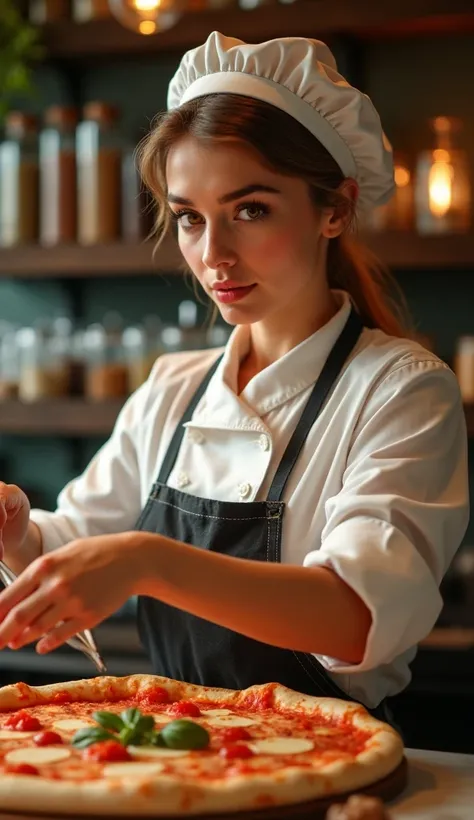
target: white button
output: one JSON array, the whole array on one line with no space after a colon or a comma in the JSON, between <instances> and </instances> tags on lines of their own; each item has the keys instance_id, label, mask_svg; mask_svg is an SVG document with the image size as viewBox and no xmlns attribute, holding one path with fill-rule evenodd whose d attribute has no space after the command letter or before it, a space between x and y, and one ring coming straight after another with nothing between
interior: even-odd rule
<instances>
[{"instance_id":1,"label":"white button","mask_svg":"<svg viewBox=\"0 0 474 820\"><path fill-rule=\"evenodd\" d=\"M266 434L262 434L259 438L259 445L262 451L266 451L268 450L270 445L268 437Z\"/></svg>"},{"instance_id":2,"label":"white button","mask_svg":"<svg viewBox=\"0 0 474 820\"><path fill-rule=\"evenodd\" d=\"M177 480L177 486L181 488L187 486L190 482L190 480L187 474L183 472L182 472L178 475Z\"/></svg>"},{"instance_id":3,"label":"white button","mask_svg":"<svg viewBox=\"0 0 474 820\"><path fill-rule=\"evenodd\" d=\"M241 499L243 499L247 497L251 494L252 490L252 488L250 484L246 483L243 483L239 485L239 495Z\"/></svg>"},{"instance_id":4,"label":"white button","mask_svg":"<svg viewBox=\"0 0 474 820\"><path fill-rule=\"evenodd\" d=\"M201 445L205 442L205 438L203 434L198 430L191 430L191 428L188 432L189 437L192 442L196 444Z\"/></svg>"}]
</instances>

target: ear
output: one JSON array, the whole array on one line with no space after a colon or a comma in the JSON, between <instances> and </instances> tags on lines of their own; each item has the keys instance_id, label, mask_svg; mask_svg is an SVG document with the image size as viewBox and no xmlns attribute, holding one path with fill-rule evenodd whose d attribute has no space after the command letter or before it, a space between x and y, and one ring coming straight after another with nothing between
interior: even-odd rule
<instances>
[{"instance_id":1,"label":"ear","mask_svg":"<svg viewBox=\"0 0 474 820\"><path fill-rule=\"evenodd\" d=\"M351 178L346 178L342 183L338 189L338 193L344 198L340 204L334 207L325 209L322 216L321 232L326 238L331 239L336 237L343 233L350 222L352 218L359 193L359 188L357 182Z\"/></svg>"}]
</instances>

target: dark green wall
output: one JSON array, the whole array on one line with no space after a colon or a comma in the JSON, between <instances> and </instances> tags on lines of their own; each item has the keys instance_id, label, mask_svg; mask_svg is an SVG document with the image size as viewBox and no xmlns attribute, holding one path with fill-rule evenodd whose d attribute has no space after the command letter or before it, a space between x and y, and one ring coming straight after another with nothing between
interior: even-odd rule
<instances>
[{"instance_id":1,"label":"dark green wall","mask_svg":"<svg viewBox=\"0 0 474 820\"><path fill-rule=\"evenodd\" d=\"M465 140L474 167L474 108L471 84L474 73L474 40L471 36L376 43L366 47L365 88L378 108L388 135L396 147L413 152L429 144L428 118L439 114L458 115L466 121ZM153 115L165 105L167 83L178 62L178 56L163 55L143 60L102 64L84 69L78 78L82 102L102 98L118 104L123 111L122 126L124 137L133 145L144 134ZM435 336L438 354L449 359L452 355L456 337L463 333L474 333L474 270L417 271L400 272L399 277L419 329ZM83 442L79 454L67 441L0 437L0 458L6 458L4 479L35 488L44 495L46 505L53 508L57 492L77 471L79 464L85 464L98 445L98 440ZM137 321L153 309L166 321L176 319L178 301L190 290L180 278L169 276L166 280L133 277L115 280L105 279L85 280L83 285L84 318L88 321L99 319L106 310L119 310L128 321ZM0 317L27 323L42 315L54 315L71 312L68 284L57 281L18 281L0 280ZM39 112L49 103L70 101L67 84L54 69L42 68L38 73L38 96L24 107ZM346 65L344 49L335 50L343 71ZM474 449L471 445L471 462L474 466ZM473 525L467 539L474 538Z\"/></svg>"}]
</instances>

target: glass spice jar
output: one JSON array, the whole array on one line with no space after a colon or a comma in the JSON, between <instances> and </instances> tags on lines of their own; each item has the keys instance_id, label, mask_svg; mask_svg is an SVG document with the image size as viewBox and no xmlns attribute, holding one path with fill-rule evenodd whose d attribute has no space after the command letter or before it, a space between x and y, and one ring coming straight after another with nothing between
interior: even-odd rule
<instances>
[{"instance_id":1,"label":"glass spice jar","mask_svg":"<svg viewBox=\"0 0 474 820\"><path fill-rule=\"evenodd\" d=\"M70 12L70 4L69 0L30 0L29 11L29 20L35 25L41 25L62 20L68 19Z\"/></svg>"},{"instance_id":2,"label":"glass spice jar","mask_svg":"<svg viewBox=\"0 0 474 820\"><path fill-rule=\"evenodd\" d=\"M84 119L78 126L76 132L77 179L78 193L78 242L85 245L91 245L115 241L120 238L121 220L121 162L122 154L121 143L117 128L119 114L118 109L111 105L101 102L92 102L84 107Z\"/></svg>"},{"instance_id":3,"label":"glass spice jar","mask_svg":"<svg viewBox=\"0 0 474 820\"><path fill-rule=\"evenodd\" d=\"M83 23L94 20L107 18L111 17L111 14L108 0L72 0L72 17L75 23Z\"/></svg>"},{"instance_id":4,"label":"glass spice jar","mask_svg":"<svg viewBox=\"0 0 474 820\"><path fill-rule=\"evenodd\" d=\"M75 134L78 116L76 108L64 106L52 106L45 112L45 127L40 134L39 145L40 179L40 242L45 245L52 245L75 242L77 231L77 198Z\"/></svg>"},{"instance_id":5,"label":"glass spice jar","mask_svg":"<svg viewBox=\"0 0 474 820\"><path fill-rule=\"evenodd\" d=\"M84 345L86 361L85 388L85 396L92 401L102 401L110 399L122 398L128 395L128 369L125 361L122 347L112 338L108 335L104 327L98 323L88 327L84 334Z\"/></svg>"},{"instance_id":6,"label":"glass spice jar","mask_svg":"<svg viewBox=\"0 0 474 820\"><path fill-rule=\"evenodd\" d=\"M0 246L4 247L36 242L38 238L39 196L38 126L37 117L13 110L5 118L5 139L0 145Z\"/></svg>"},{"instance_id":7,"label":"glass spice jar","mask_svg":"<svg viewBox=\"0 0 474 820\"><path fill-rule=\"evenodd\" d=\"M19 380L20 376L19 355L18 347L16 339L16 332L13 330L8 330L0 337L0 401L10 400L18 398L19 390Z\"/></svg>"}]
</instances>

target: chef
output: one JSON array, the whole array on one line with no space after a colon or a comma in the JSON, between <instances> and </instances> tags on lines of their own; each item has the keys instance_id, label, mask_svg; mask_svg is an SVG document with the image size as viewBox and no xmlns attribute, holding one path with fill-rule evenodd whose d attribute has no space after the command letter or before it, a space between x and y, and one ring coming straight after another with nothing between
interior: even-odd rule
<instances>
[{"instance_id":1,"label":"chef","mask_svg":"<svg viewBox=\"0 0 474 820\"><path fill-rule=\"evenodd\" d=\"M20 578L0 595L0 647L18 648L38 639L38 652L49 652L79 630L94 627L136 594L140 632L155 673L200 684L238 688L273 680L307 694L359 700L378 715L387 698L406 687L417 644L430 632L442 608L439 585L464 535L468 519L466 436L460 391L451 369L409 337L392 306L379 266L353 244L353 227L362 214L386 201L393 191L392 152L371 101L339 75L332 52L320 41L292 37L253 45L213 32L202 46L185 54L169 87L168 108L154 125L140 151L141 172L158 203L158 237L174 222L182 254L196 280L234 330L225 349L176 353L159 357L148 380L127 400L110 438L81 475L61 492L55 512L31 510L22 489L4 483L0 490L1 552Z\"/></svg>"}]
</instances>

